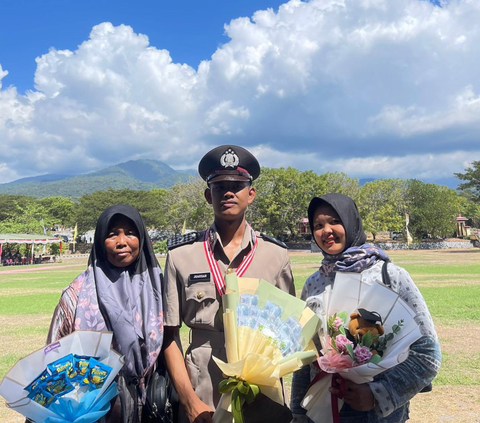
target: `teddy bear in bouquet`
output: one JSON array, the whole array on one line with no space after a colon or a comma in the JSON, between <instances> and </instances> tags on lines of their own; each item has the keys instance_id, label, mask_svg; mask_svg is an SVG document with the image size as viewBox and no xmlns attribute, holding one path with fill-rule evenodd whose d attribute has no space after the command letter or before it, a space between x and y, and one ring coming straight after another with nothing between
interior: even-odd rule
<instances>
[{"instance_id":1,"label":"teddy bear in bouquet","mask_svg":"<svg viewBox=\"0 0 480 423\"><path fill-rule=\"evenodd\" d=\"M346 333L347 338L356 345L362 342L363 337L367 335L367 336L371 337L371 342L374 346L380 336L384 335L385 332L382 323L382 318L377 312L365 310L365 309L359 307L358 312L350 313L350 319ZM371 353L374 355L380 353L374 348Z\"/></svg>"}]
</instances>

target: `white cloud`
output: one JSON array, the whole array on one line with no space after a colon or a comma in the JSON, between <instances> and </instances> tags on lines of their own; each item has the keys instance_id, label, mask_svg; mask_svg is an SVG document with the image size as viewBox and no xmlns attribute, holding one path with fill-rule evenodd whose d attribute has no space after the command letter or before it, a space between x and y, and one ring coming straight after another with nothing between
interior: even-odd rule
<instances>
[{"instance_id":1,"label":"white cloud","mask_svg":"<svg viewBox=\"0 0 480 423\"><path fill-rule=\"evenodd\" d=\"M372 126L376 132L383 126L385 131L405 137L409 137L419 134L428 134L438 132L442 136L441 131L457 128L470 130L480 129L480 96L475 94L471 85L457 95L445 109L428 114L427 110L414 107L404 108L396 106L385 106L379 114L371 119Z\"/></svg>"},{"instance_id":2,"label":"white cloud","mask_svg":"<svg viewBox=\"0 0 480 423\"><path fill-rule=\"evenodd\" d=\"M472 162L472 156L480 157L480 149L473 152L458 151L446 153L414 154L393 157L373 155L368 157L340 158L319 157L309 153L303 153L292 155L286 152L280 152L262 145L251 150L266 167L294 167L300 169L311 169L320 174L328 172L343 172L352 177L363 178L416 178L429 181L437 179L444 179L453 178L454 173L463 171Z\"/></svg>"},{"instance_id":3,"label":"white cloud","mask_svg":"<svg viewBox=\"0 0 480 423\"><path fill-rule=\"evenodd\" d=\"M0 138L8 147L0 150L0 183L14 177L47 172L86 171L133 158L156 158L182 168L195 164L209 147L223 143L241 144L257 152L263 166L292 166L320 171L342 170L353 176L440 177L461 171L479 151L477 137L480 121L480 49L480 3L476 0L458 0L435 6L424 0L314 0L307 2L291 0L276 11L269 9L256 12L251 18L233 19L224 29L230 41L220 47L196 69L184 64L174 63L168 51L149 45L148 37L127 26L103 23L94 27L89 38L74 50L52 50L36 59L35 91L20 95L14 87L2 87L1 82L7 73L0 65Z\"/></svg>"}]
</instances>

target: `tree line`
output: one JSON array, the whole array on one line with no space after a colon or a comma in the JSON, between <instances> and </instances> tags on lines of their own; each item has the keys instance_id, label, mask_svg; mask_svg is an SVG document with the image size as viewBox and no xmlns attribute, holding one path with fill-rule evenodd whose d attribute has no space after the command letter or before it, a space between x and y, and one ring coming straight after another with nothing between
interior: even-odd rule
<instances>
[{"instance_id":1,"label":"tree line","mask_svg":"<svg viewBox=\"0 0 480 423\"><path fill-rule=\"evenodd\" d=\"M331 192L339 192L350 196L357 202L364 224L364 229L375 237L380 231L405 231L405 213L409 214L410 222L409 229L414 239L421 239L426 233L433 237L449 237L455 233L455 218L459 213L468 218L473 227L480 227L480 162L473 162L472 168L467 168L464 174L455 175L465 182L459 185L459 190L417 180L395 179L379 179L360 186L358 180L340 172L332 172L319 175L312 171L302 171L292 168L263 168L260 176L254 184L258 195L248 211L247 218L255 228L275 236L298 237L298 224L301 218L306 217L308 205L312 197ZM0 233L42 233L45 227L49 232L61 227L72 227L78 223L78 234L94 229L99 215L108 206L119 203L130 204L139 210L149 228L161 229L169 232L180 233L185 224L188 229L202 230L212 222L212 210L204 198L205 182L199 179L167 189L154 189L146 192L128 189L99 191L73 199L60 196L39 199L32 197L0 194Z\"/></svg>"}]
</instances>

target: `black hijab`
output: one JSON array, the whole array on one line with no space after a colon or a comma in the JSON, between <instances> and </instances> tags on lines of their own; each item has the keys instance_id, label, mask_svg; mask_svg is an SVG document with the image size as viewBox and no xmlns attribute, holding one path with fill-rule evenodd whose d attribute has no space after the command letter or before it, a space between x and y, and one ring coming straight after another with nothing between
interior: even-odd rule
<instances>
[{"instance_id":1,"label":"black hijab","mask_svg":"<svg viewBox=\"0 0 480 423\"><path fill-rule=\"evenodd\" d=\"M338 193L331 193L318 197L314 197L311 201L308 208L308 218L311 232L314 240L313 222L314 214L317 208L323 204L326 204L333 208L340 218L345 229L346 241L345 250L353 246L360 246L364 244L367 238L362 225L362 221L356 205L352 199L346 195Z\"/></svg>"},{"instance_id":2,"label":"black hijab","mask_svg":"<svg viewBox=\"0 0 480 423\"><path fill-rule=\"evenodd\" d=\"M105 243L108 233L110 224L113 218L119 215L126 217L132 221L137 229L139 241L139 255L137 259L128 269L131 274L140 274L149 268L155 267L159 266L152 247L148 233L142 218L139 213L134 207L123 204L117 204L109 207L102 212L97 222L94 238L94 242L89 259L89 265L96 262L105 271L109 269L115 273L117 268L108 261L105 247Z\"/></svg>"},{"instance_id":3,"label":"black hijab","mask_svg":"<svg viewBox=\"0 0 480 423\"><path fill-rule=\"evenodd\" d=\"M161 348L163 337L162 280L162 272L153 251L147 230L140 215L136 209L127 205L115 205L106 209L98 219L92 250L89 259L89 268L87 272L87 281L82 286L76 311L76 328L84 330L101 330L105 327L113 332L113 340L114 348L125 357L124 373L128 378L135 377L141 378L142 400L145 393L142 379L155 362ZM137 260L128 267L116 267L108 261L105 246L105 242L112 219L119 214L129 219L136 225L139 241L139 254Z\"/></svg>"}]
</instances>

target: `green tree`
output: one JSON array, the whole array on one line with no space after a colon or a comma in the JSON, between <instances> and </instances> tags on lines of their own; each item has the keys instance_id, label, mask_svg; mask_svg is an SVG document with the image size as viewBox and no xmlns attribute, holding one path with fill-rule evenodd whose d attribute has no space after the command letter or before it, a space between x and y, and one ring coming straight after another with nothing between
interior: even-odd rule
<instances>
[{"instance_id":1,"label":"green tree","mask_svg":"<svg viewBox=\"0 0 480 423\"><path fill-rule=\"evenodd\" d=\"M455 173L454 175L459 179L467 182L459 184L458 188L461 190L471 190L473 198L476 202L480 202L480 161L473 161L470 167L466 168L464 173Z\"/></svg>"},{"instance_id":2,"label":"green tree","mask_svg":"<svg viewBox=\"0 0 480 423\"><path fill-rule=\"evenodd\" d=\"M362 218L365 231L372 233L374 241L378 232L383 231L400 231L404 228L406 206L407 181L398 179L383 179L367 183L360 188L360 194L358 202L359 210Z\"/></svg>"},{"instance_id":3,"label":"green tree","mask_svg":"<svg viewBox=\"0 0 480 423\"><path fill-rule=\"evenodd\" d=\"M4 221L6 219L10 219L15 217L21 214L24 207L34 204L37 200L32 197L18 195L0 194L0 221Z\"/></svg>"},{"instance_id":4,"label":"green tree","mask_svg":"<svg viewBox=\"0 0 480 423\"><path fill-rule=\"evenodd\" d=\"M357 201L359 197L360 191L359 183L357 178L352 178L342 172L328 172L320 176L325 181L326 187L326 193L339 193L347 195L355 201Z\"/></svg>"},{"instance_id":5,"label":"green tree","mask_svg":"<svg viewBox=\"0 0 480 423\"><path fill-rule=\"evenodd\" d=\"M167 240L162 240L164 241L158 241L154 243L153 248L154 252L156 253L167 254L168 250L167 245Z\"/></svg>"},{"instance_id":6,"label":"green tree","mask_svg":"<svg viewBox=\"0 0 480 423\"><path fill-rule=\"evenodd\" d=\"M65 197L57 196L55 197L48 197L37 200L39 204L43 206L50 218L54 225L57 225L63 227L74 226L75 205L71 199Z\"/></svg>"},{"instance_id":7,"label":"green tree","mask_svg":"<svg viewBox=\"0 0 480 423\"><path fill-rule=\"evenodd\" d=\"M199 178L189 183L175 186L169 189L163 203L161 210L164 216L165 226L163 227L176 233L180 233L184 225L189 229L202 230L209 226L213 219L213 212L211 207L207 202L204 196L204 192L207 186L204 181Z\"/></svg>"},{"instance_id":8,"label":"green tree","mask_svg":"<svg viewBox=\"0 0 480 423\"><path fill-rule=\"evenodd\" d=\"M326 190L326 180L312 171L302 172L293 168L262 168L261 175L254 184L258 194L248 212L247 218L255 228L277 236L289 231L292 238L296 236L298 231L297 227L301 218L306 216L308 205L312 197L324 194Z\"/></svg>"},{"instance_id":9,"label":"green tree","mask_svg":"<svg viewBox=\"0 0 480 423\"><path fill-rule=\"evenodd\" d=\"M471 223L471 226L475 228L480 228L480 205L470 199L463 197L463 191L460 195L461 212L462 216L468 218Z\"/></svg>"},{"instance_id":10,"label":"green tree","mask_svg":"<svg viewBox=\"0 0 480 423\"><path fill-rule=\"evenodd\" d=\"M148 191L139 191L127 189L119 190L110 189L106 191L97 191L90 194L86 194L79 198L76 208L75 221L78 225L78 231L80 234L88 230L94 229L99 216L107 207L117 204L127 204L136 208L144 218L146 226L150 226L150 222L145 219L145 215L152 216L149 212L155 207L149 203L148 199L151 198Z\"/></svg>"},{"instance_id":11,"label":"green tree","mask_svg":"<svg viewBox=\"0 0 480 423\"><path fill-rule=\"evenodd\" d=\"M60 247L59 243L51 243L49 247L50 253L51 254L55 256L59 256L60 254Z\"/></svg>"},{"instance_id":12,"label":"green tree","mask_svg":"<svg viewBox=\"0 0 480 423\"><path fill-rule=\"evenodd\" d=\"M154 228L165 228L166 224L165 207L165 202L169 192L165 189L159 188L157 189L153 189L147 192L142 197L141 204L139 210L144 220L147 227Z\"/></svg>"},{"instance_id":13,"label":"green tree","mask_svg":"<svg viewBox=\"0 0 480 423\"><path fill-rule=\"evenodd\" d=\"M52 223L44 207L37 202L34 201L28 202L21 205L17 203L16 206L16 214L13 214L0 222L0 233L16 233L39 234L43 234L44 226L49 227L53 224Z\"/></svg>"},{"instance_id":14,"label":"green tree","mask_svg":"<svg viewBox=\"0 0 480 423\"><path fill-rule=\"evenodd\" d=\"M127 189L117 190L97 191L93 193L84 195L79 199L76 207L75 220L78 224L79 234L95 228L99 215L108 207L117 204L127 204L136 208L141 214L146 226L150 228L167 229L180 232L185 221L190 229L204 229L206 221L212 221L211 209L204 198L203 193L206 186L204 182L199 179L189 183L175 186L168 190L162 189L154 189L150 191L140 191Z\"/></svg>"},{"instance_id":15,"label":"green tree","mask_svg":"<svg viewBox=\"0 0 480 423\"><path fill-rule=\"evenodd\" d=\"M407 195L407 206L410 217L410 229L412 233L417 239L421 239L423 234L429 234L433 237L444 237L453 235L455 231L455 218L462 210L462 202L461 198L456 191L445 186L442 186L431 183L424 183L418 180L412 180L408 182Z\"/></svg>"}]
</instances>

